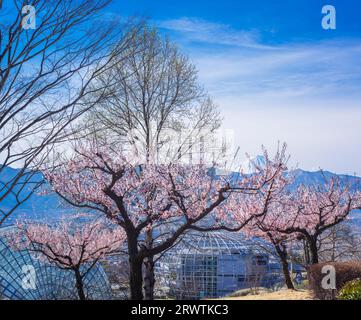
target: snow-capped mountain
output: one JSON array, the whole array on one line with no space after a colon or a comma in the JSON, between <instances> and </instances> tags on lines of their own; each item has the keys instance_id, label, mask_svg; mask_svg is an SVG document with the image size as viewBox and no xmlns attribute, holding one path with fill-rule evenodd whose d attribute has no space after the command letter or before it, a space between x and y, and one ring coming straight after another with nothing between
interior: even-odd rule
<instances>
[{"instance_id":1,"label":"snow-capped mountain","mask_svg":"<svg viewBox=\"0 0 361 320\"><path fill-rule=\"evenodd\" d=\"M257 156L249 158L243 162L242 163L240 167L241 171L245 174L251 174L256 172L257 171L257 167L260 168L264 168L266 165L266 160L264 156L260 155Z\"/></svg>"}]
</instances>

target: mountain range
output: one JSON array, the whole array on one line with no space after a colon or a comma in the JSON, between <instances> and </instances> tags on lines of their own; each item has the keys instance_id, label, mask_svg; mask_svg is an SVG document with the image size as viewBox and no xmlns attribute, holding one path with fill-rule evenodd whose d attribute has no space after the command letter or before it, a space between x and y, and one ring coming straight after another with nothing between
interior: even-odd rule
<instances>
[{"instance_id":1,"label":"mountain range","mask_svg":"<svg viewBox=\"0 0 361 320\"><path fill-rule=\"evenodd\" d=\"M20 205L14 214L10 218L6 220L5 225L13 224L15 220L24 217L27 219L41 220L45 219L48 221L55 220L67 213L75 211L65 204L56 194L52 193L42 195L38 193L34 193L27 201ZM301 184L307 185L318 184L323 184L326 178L337 177L344 183L349 183L356 188L361 188L361 177L345 175L340 175L327 171L316 171L314 172L298 169L293 171L295 180L291 187L294 188ZM0 175L0 184L3 184L9 181L18 173L19 169L4 167ZM15 197L13 194L9 194L5 199L0 202L0 219L2 216L2 212L6 212L12 207L15 202ZM361 214L352 214L352 221L361 227ZM244 163L247 169L242 172L249 174L254 173L251 163ZM260 155L256 160L257 165L264 166L265 162ZM42 179L41 173L35 173L32 178L34 181L38 181ZM31 189L30 185L24 188L22 195L25 196ZM235 173L236 177L239 174ZM0 197L2 194L0 191Z\"/></svg>"}]
</instances>

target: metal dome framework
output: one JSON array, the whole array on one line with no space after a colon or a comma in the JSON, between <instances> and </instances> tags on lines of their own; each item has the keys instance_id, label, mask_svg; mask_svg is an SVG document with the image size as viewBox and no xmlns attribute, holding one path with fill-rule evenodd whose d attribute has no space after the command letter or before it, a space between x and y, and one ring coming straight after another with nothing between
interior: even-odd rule
<instances>
[{"instance_id":1,"label":"metal dome framework","mask_svg":"<svg viewBox=\"0 0 361 320\"><path fill-rule=\"evenodd\" d=\"M32 255L28 250L16 251L9 245L10 237L15 232L13 227L0 228L0 299L21 300L78 300L76 289L74 275L70 270L63 270L51 264L40 261ZM101 265L99 263L84 277L84 287L87 298L91 300L102 300L111 299L111 292L109 283L106 275Z\"/></svg>"},{"instance_id":2,"label":"metal dome framework","mask_svg":"<svg viewBox=\"0 0 361 320\"><path fill-rule=\"evenodd\" d=\"M156 271L159 291L161 295L178 299L189 299L216 298L228 295L238 290L253 287L269 287L283 284L283 277L278 264L273 261L271 256L258 245L256 241L251 241L239 234L220 232L212 233L190 233L185 236L180 243L165 254L157 263Z\"/></svg>"}]
</instances>

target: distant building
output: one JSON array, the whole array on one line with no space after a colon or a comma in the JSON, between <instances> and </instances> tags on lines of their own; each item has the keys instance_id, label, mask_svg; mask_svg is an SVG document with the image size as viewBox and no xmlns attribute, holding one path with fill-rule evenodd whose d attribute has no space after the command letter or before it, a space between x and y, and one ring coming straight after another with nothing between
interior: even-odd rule
<instances>
[{"instance_id":1,"label":"distant building","mask_svg":"<svg viewBox=\"0 0 361 320\"><path fill-rule=\"evenodd\" d=\"M246 288L283 286L283 277L278 264L269 253L261 249L257 242L248 240L239 234L218 232L216 233L190 233L176 246L165 254L157 263L157 286L158 294L178 299L189 299L216 298L228 295L238 290Z\"/></svg>"}]
</instances>

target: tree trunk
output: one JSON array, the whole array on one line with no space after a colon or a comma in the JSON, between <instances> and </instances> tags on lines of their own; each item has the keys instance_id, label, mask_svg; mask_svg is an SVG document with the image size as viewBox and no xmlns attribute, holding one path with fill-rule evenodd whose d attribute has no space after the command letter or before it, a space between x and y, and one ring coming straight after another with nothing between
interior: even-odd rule
<instances>
[{"instance_id":1,"label":"tree trunk","mask_svg":"<svg viewBox=\"0 0 361 320\"><path fill-rule=\"evenodd\" d=\"M305 238L301 241L303 241L303 244L304 254L305 263L308 267L311 263L311 260L309 247L309 243Z\"/></svg>"},{"instance_id":2,"label":"tree trunk","mask_svg":"<svg viewBox=\"0 0 361 320\"><path fill-rule=\"evenodd\" d=\"M154 300L154 290L155 282L154 265L155 265L153 256L149 256L144 259L144 286L145 300ZM153 244L153 234L152 230L148 230L146 234L145 244L148 249L151 249Z\"/></svg>"},{"instance_id":3,"label":"tree trunk","mask_svg":"<svg viewBox=\"0 0 361 320\"><path fill-rule=\"evenodd\" d=\"M86 300L86 297L84 291L83 281L83 277L82 277L79 269L74 269L75 276L76 280L76 287L79 299L80 300Z\"/></svg>"},{"instance_id":4,"label":"tree trunk","mask_svg":"<svg viewBox=\"0 0 361 320\"><path fill-rule=\"evenodd\" d=\"M154 261L153 256L146 258L144 261L145 270L143 271L145 272L144 279L144 284L145 300L154 300L154 288L155 284L154 265Z\"/></svg>"},{"instance_id":5,"label":"tree trunk","mask_svg":"<svg viewBox=\"0 0 361 320\"><path fill-rule=\"evenodd\" d=\"M138 250L137 237L130 232L127 236L128 244L129 263L130 273L129 277L130 293L130 300L143 300L143 294L142 287L143 283L142 272L142 267L143 261L138 256Z\"/></svg>"},{"instance_id":6,"label":"tree trunk","mask_svg":"<svg viewBox=\"0 0 361 320\"><path fill-rule=\"evenodd\" d=\"M310 239L309 240L309 245L311 256L311 263L314 264L318 264L319 262L318 253L317 242L316 238L312 238Z\"/></svg>"},{"instance_id":7,"label":"tree trunk","mask_svg":"<svg viewBox=\"0 0 361 320\"><path fill-rule=\"evenodd\" d=\"M295 290L294 284L293 284L289 270L289 264L287 260L287 250L285 246L280 244L276 244L274 245L281 262L286 285L288 289Z\"/></svg>"},{"instance_id":8,"label":"tree trunk","mask_svg":"<svg viewBox=\"0 0 361 320\"><path fill-rule=\"evenodd\" d=\"M140 260L136 257L131 257L130 255L129 259L130 269L130 299L133 300L143 300L142 283L143 282L142 275L142 261Z\"/></svg>"}]
</instances>

